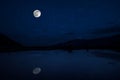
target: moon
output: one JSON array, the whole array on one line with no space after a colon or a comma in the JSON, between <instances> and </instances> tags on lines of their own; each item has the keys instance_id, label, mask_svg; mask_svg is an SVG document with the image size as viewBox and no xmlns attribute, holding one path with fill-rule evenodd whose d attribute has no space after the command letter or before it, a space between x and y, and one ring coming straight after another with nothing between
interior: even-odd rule
<instances>
[{"instance_id":1,"label":"moon","mask_svg":"<svg viewBox=\"0 0 120 80\"><path fill-rule=\"evenodd\" d=\"M40 73L42 69L38 67L37 67L33 69L33 74L35 74L36 75Z\"/></svg>"},{"instance_id":2,"label":"moon","mask_svg":"<svg viewBox=\"0 0 120 80\"><path fill-rule=\"evenodd\" d=\"M33 15L35 18L39 18L41 15L41 11L39 10L35 10L33 11Z\"/></svg>"}]
</instances>

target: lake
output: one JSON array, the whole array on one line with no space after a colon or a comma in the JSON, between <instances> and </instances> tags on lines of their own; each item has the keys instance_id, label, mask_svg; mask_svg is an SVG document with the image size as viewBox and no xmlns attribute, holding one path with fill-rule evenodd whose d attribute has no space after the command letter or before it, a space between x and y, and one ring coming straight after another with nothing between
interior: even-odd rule
<instances>
[{"instance_id":1,"label":"lake","mask_svg":"<svg viewBox=\"0 0 120 80\"><path fill-rule=\"evenodd\" d=\"M90 51L82 50L74 50L74 51L70 53L66 51L58 50L51 50L49 51L31 51L19 52L1 53L0 56L0 72L2 80L89 80L120 80L120 61L119 52L108 51L104 50L88 50ZM33 73L33 69L37 68L35 71L37 72L38 69L38 73L37 74Z\"/></svg>"}]
</instances>

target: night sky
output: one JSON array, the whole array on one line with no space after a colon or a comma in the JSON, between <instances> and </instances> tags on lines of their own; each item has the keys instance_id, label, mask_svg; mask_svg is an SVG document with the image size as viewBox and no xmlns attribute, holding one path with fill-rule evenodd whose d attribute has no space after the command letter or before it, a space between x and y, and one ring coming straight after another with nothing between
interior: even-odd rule
<instances>
[{"instance_id":1,"label":"night sky","mask_svg":"<svg viewBox=\"0 0 120 80\"><path fill-rule=\"evenodd\" d=\"M0 58L0 80L120 80L120 44L118 44L120 40L120 0L0 0ZM33 15L33 11L37 9L40 10L42 14L40 18L35 18ZM33 69L40 68L41 72L37 75L33 73ZM75 49L76 48L80 47L79 50L71 50L75 45ZM42 47L46 45L48 47ZM116 35L119 36L112 37ZM51 49L53 50L46 50ZM117 47L117 49L114 48Z\"/></svg>"},{"instance_id":2,"label":"night sky","mask_svg":"<svg viewBox=\"0 0 120 80\"><path fill-rule=\"evenodd\" d=\"M2 33L6 35L12 39L26 46L33 46L40 45L44 46L66 41L77 38L84 39L94 38L108 35L119 34L120 30L120 4L119 6L120 1L118 0L2 0L0 3L1 12L0 15L0 33ZM39 9L42 13L41 17L40 18L36 18L33 16L33 12L35 9Z\"/></svg>"}]
</instances>

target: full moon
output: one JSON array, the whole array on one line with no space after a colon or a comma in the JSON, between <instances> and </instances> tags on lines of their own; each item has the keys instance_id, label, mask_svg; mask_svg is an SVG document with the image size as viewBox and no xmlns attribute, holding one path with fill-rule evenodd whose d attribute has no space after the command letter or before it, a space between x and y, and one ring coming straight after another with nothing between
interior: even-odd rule
<instances>
[{"instance_id":1,"label":"full moon","mask_svg":"<svg viewBox=\"0 0 120 80\"><path fill-rule=\"evenodd\" d=\"M33 69L33 74L37 75L38 74L41 72L41 68L37 67Z\"/></svg>"},{"instance_id":2,"label":"full moon","mask_svg":"<svg viewBox=\"0 0 120 80\"><path fill-rule=\"evenodd\" d=\"M33 15L35 18L39 18L41 15L41 11L39 10L35 10L33 11Z\"/></svg>"}]
</instances>

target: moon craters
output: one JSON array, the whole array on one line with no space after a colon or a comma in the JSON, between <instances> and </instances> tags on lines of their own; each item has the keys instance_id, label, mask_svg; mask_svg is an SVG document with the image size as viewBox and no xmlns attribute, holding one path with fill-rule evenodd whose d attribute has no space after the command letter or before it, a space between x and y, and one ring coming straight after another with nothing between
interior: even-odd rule
<instances>
[{"instance_id":1,"label":"moon craters","mask_svg":"<svg viewBox=\"0 0 120 80\"><path fill-rule=\"evenodd\" d=\"M39 18L41 15L41 11L39 10L35 10L33 11L33 15L35 18Z\"/></svg>"}]
</instances>

